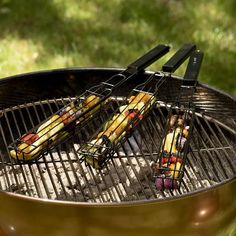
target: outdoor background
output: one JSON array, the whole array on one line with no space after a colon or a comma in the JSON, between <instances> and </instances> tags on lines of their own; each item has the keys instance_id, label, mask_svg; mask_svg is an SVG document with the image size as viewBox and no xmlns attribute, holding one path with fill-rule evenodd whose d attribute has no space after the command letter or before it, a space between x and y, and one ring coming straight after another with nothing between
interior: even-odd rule
<instances>
[{"instance_id":1,"label":"outdoor background","mask_svg":"<svg viewBox=\"0 0 236 236\"><path fill-rule=\"evenodd\" d=\"M236 96L236 39L236 0L213 0L209 1L201 0L98 0L89 1L84 0L0 0L0 78L21 73L39 70L68 67L124 67L159 43L171 44L173 53L183 44L187 42L195 42L205 55L199 81L207 83ZM151 66L149 70L159 70L161 66L169 57L169 56ZM181 76L184 72L184 66L176 72Z\"/></svg>"}]
</instances>

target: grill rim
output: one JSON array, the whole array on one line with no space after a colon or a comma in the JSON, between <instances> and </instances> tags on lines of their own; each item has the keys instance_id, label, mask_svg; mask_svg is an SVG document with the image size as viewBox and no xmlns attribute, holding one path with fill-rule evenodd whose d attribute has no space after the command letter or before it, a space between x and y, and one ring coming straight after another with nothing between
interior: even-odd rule
<instances>
[{"instance_id":1,"label":"grill rim","mask_svg":"<svg viewBox=\"0 0 236 236\"><path fill-rule=\"evenodd\" d=\"M0 190L0 194L4 194L28 200L35 201L59 204L75 205L82 206L95 206L93 207L100 206L98 207L105 206L122 206L152 204L159 202L175 201L176 200L194 196L202 193L211 191L219 188L224 185L228 184L236 180L236 175L231 178L220 182L220 183L207 188L200 189L186 193L182 195L172 196L171 198L167 198L147 200L148 199L140 200L136 200L124 202L109 202L101 203L81 202L77 202L62 200L58 200L38 198L33 197L11 192L7 192ZM100 72L104 72L115 73L119 72L123 70L123 68L91 67L83 67L79 68L75 67L73 68L61 68L46 70L29 72L15 75L3 78L0 81L0 85L16 80L24 80L33 79L38 76L57 74L69 72L70 73L77 72L94 72L92 73ZM229 98L236 102L236 97L218 89L211 85L206 84L202 83L199 83L199 86L220 94ZM173 79L182 80L181 76L172 75ZM154 73L153 71L147 71L144 73L148 75Z\"/></svg>"},{"instance_id":2,"label":"grill rim","mask_svg":"<svg viewBox=\"0 0 236 236\"><path fill-rule=\"evenodd\" d=\"M5 82L9 82L10 80L19 79L33 79L34 76L38 75L42 75L52 73L60 73L71 72L76 71L74 72L85 71L103 71L108 72L117 73L125 69L126 68L120 67L71 67L67 68L60 68L44 70L28 72L15 75L8 76L0 79L0 85ZM199 85L205 88L209 89L228 97L228 98L233 99L236 103L236 96L231 95L224 91L211 85L199 82ZM184 78L183 77L176 75L171 75L173 79L181 80ZM151 74L155 72L153 71L147 70L146 69L145 74Z\"/></svg>"},{"instance_id":3,"label":"grill rim","mask_svg":"<svg viewBox=\"0 0 236 236\"><path fill-rule=\"evenodd\" d=\"M70 201L60 200L56 200L41 198L37 198L29 196L23 195L17 193L7 192L0 190L0 194L4 194L24 200L29 200L33 202L38 202L38 203L42 202L50 204L52 203L58 205L83 206L86 207L90 206L95 207L117 207L124 206L122 207L135 206L139 206L143 205L167 202L173 201L182 200L186 198L193 197L197 196L203 193L207 193L218 189L224 185L230 184L234 182L235 181L236 183L236 174L235 176L220 183L207 188L208 189L201 189L196 191L192 191L184 194L185 195L175 195L170 198L154 199L150 200L144 199L146 200L139 200L115 202L96 203L86 202L80 202Z\"/></svg>"}]
</instances>

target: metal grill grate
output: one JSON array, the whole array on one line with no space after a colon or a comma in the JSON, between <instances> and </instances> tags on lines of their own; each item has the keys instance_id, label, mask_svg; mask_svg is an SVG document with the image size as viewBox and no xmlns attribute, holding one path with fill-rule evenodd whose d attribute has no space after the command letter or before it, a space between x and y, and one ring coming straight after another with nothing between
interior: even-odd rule
<instances>
[{"instance_id":1,"label":"metal grill grate","mask_svg":"<svg viewBox=\"0 0 236 236\"><path fill-rule=\"evenodd\" d=\"M96 170L80 162L80 157L77 152L79 148L90 136L110 115L109 111L100 113L70 140L45 154L41 159L28 163L20 163L10 158L8 151L8 146L15 138L20 136L75 98L61 98L63 99L48 100L25 104L3 110L0 119L0 130L1 148L0 158L1 162L0 169L0 190L17 193L39 198L87 202L115 202L154 199L172 198L215 186L226 180L234 177L236 173L236 162L235 131L210 117L197 113L193 129L193 137L190 145L191 149L188 155L183 181L180 189L172 190L157 191L152 178L151 162L155 161L158 155L158 148L162 139L161 135L165 125L169 107L159 101L156 107L144 120L131 137L124 142L111 160L105 166L102 170ZM123 98L112 97L111 102L111 108L115 110Z\"/></svg>"}]
</instances>

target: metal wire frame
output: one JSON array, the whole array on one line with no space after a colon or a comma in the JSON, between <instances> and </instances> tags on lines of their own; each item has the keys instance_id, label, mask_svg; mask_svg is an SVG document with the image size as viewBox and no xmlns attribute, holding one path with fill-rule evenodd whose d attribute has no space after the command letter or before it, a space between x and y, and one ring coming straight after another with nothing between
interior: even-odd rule
<instances>
[{"instance_id":1,"label":"metal wire frame","mask_svg":"<svg viewBox=\"0 0 236 236\"><path fill-rule=\"evenodd\" d=\"M194 109L190 108L174 108L171 106L168 113L168 118L165 127L164 131L162 134L162 140L161 144L159 148L159 154L156 161L152 164L154 177L155 178L156 186L159 190L166 189L164 188L175 189L180 188L184 174L187 157L189 150L189 146L192 135L193 124L195 115ZM182 126L179 126L178 124L171 124L172 120L175 115L177 117L175 123L177 123L180 118L182 121ZM188 133L187 138L184 134L184 129L185 131L188 126ZM171 141L169 138L170 135Z\"/></svg>"},{"instance_id":2,"label":"metal wire frame","mask_svg":"<svg viewBox=\"0 0 236 236\"><path fill-rule=\"evenodd\" d=\"M109 109L110 118L103 123L103 124L95 133L83 147L78 150L78 153L82 155L82 162L84 161L88 164L95 168L102 168L105 163L114 156L115 150L117 150L122 142L126 140L127 136L128 138L132 132L139 123L142 118L139 116L145 116L152 109L155 102L158 91L165 81L169 76L161 72L157 72L153 74L143 83L134 88L129 95L126 100L119 104L115 110ZM129 115L120 116L125 112L130 110L135 111L135 115L130 119L124 127L122 126L128 116ZM135 99L136 104L133 104L132 108L130 108L129 99L138 95L143 95L136 101ZM142 106L141 108L137 106L142 101L143 97L148 95L149 97ZM112 134L115 134L116 132L120 133L111 141ZM105 134L107 130L112 129L112 133L109 134ZM118 121L118 125L115 125L117 121Z\"/></svg>"}]
</instances>

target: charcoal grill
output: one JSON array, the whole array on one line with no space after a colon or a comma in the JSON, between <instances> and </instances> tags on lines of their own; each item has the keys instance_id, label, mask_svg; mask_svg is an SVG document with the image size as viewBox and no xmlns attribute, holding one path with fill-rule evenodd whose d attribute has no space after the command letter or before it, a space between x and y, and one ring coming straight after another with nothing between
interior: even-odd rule
<instances>
[{"instance_id":1,"label":"charcoal grill","mask_svg":"<svg viewBox=\"0 0 236 236\"><path fill-rule=\"evenodd\" d=\"M0 186L1 192L0 197L1 203L0 226L4 235L35 235L62 235L66 234L73 235L80 233L86 235L94 234L99 235L117 234L122 232L128 235L142 235L161 234L167 230L174 235L204 235L206 226L213 235L227 229L234 219L236 206L235 201L236 151L235 138L236 116L235 112L236 102L235 98L203 84L199 84L193 97L193 102L196 108L196 114L191 142L182 185L180 189L159 191L155 187L152 177L151 162L156 160L158 153L158 148L171 104L175 102L182 82L182 78L171 75L162 85L155 108L130 137L121 146L116 152L113 159L101 170L96 170L80 162L80 158L77 150L110 114L109 110L105 110L99 114L85 125L82 131L66 142L45 154L41 158L30 163L14 162L9 158L8 145L18 137L26 132L59 109L74 100L80 94L90 87L123 70L103 68L105 69L90 68L88 69L64 69L32 73L10 77L0 81L0 98L1 114L0 121L1 155ZM110 100L110 109L116 109L119 102L125 99L131 89L150 77L154 72L147 72L136 77L128 86L118 88ZM188 93L182 97L183 101L189 101ZM183 207L185 211L184 217L182 213ZM34 215L32 220L32 211Z\"/></svg>"}]
</instances>

